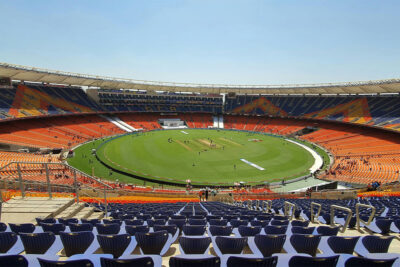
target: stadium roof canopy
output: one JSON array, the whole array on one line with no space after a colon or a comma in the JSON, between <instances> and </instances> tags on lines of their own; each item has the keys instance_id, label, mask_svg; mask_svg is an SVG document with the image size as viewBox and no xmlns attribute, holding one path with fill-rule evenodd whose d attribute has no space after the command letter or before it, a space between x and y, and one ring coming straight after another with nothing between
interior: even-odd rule
<instances>
[{"instance_id":1,"label":"stadium roof canopy","mask_svg":"<svg viewBox=\"0 0 400 267\"><path fill-rule=\"evenodd\" d=\"M371 81L336 83L306 84L266 85L238 85L181 83L152 81L129 79L108 77L57 71L11 64L5 63L0 63L0 77L8 77L14 80L59 84L96 87L108 89L134 89L154 91L188 92L211 93L227 93L232 92L240 94L362 94L385 93L400 93L400 79L379 80Z\"/></svg>"}]
</instances>

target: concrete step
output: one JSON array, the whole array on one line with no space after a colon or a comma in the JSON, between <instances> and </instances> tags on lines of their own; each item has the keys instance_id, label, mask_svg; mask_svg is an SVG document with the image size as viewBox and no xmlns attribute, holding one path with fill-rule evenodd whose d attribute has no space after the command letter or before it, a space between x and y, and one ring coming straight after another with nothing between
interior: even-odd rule
<instances>
[{"instance_id":1,"label":"concrete step","mask_svg":"<svg viewBox=\"0 0 400 267\"><path fill-rule=\"evenodd\" d=\"M93 214L94 210L92 207L85 207L75 215L74 218L81 219L86 219Z\"/></svg>"},{"instance_id":2,"label":"concrete step","mask_svg":"<svg viewBox=\"0 0 400 267\"><path fill-rule=\"evenodd\" d=\"M77 214L85 207L84 204L85 203L75 203L69 207L55 217L58 218L63 218L65 219L72 218Z\"/></svg>"},{"instance_id":3,"label":"concrete step","mask_svg":"<svg viewBox=\"0 0 400 267\"><path fill-rule=\"evenodd\" d=\"M36 217L46 218L53 217L57 216L71 206L74 202L74 198L56 198L50 199L46 197L28 197L24 198L18 197L14 197L14 198L4 203L3 202L1 218L2 222L11 223L32 223L36 224Z\"/></svg>"},{"instance_id":4,"label":"concrete step","mask_svg":"<svg viewBox=\"0 0 400 267\"><path fill-rule=\"evenodd\" d=\"M104 213L102 212L94 212L87 218L90 219L103 219L104 215Z\"/></svg>"}]
</instances>

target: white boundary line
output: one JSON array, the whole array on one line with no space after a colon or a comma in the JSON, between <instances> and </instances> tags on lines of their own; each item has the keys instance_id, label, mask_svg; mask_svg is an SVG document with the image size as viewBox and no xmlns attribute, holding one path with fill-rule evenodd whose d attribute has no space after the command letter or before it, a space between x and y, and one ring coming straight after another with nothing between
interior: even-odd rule
<instances>
[{"instance_id":1,"label":"white boundary line","mask_svg":"<svg viewBox=\"0 0 400 267\"><path fill-rule=\"evenodd\" d=\"M297 142L289 139L284 139L287 141L295 144L300 146L305 149L309 152L311 153L314 158L314 163L309 169L311 174L315 172L320 168L321 168L323 164L323 160L321 156L312 149L307 146Z\"/></svg>"},{"instance_id":2,"label":"white boundary line","mask_svg":"<svg viewBox=\"0 0 400 267\"><path fill-rule=\"evenodd\" d=\"M185 134L190 134L184 131L180 131Z\"/></svg>"}]
</instances>

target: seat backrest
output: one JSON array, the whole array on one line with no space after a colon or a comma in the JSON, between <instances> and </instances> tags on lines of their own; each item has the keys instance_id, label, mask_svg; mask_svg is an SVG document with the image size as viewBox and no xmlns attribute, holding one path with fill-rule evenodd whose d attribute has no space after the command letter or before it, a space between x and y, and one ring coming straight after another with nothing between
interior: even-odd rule
<instances>
[{"instance_id":1,"label":"seat backrest","mask_svg":"<svg viewBox=\"0 0 400 267\"><path fill-rule=\"evenodd\" d=\"M177 231L177 229L178 229L176 225L154 225L153 227L154 231L160 231L165 230L170 234L173 236L174 236Z\"/></svg>"},{"instance_id":2,"label":"seat backrest","mask_svg":"<svg viewBox=\"0 0 400 267\"><path fill-rule=\"evenodd\" d=\"M263 255L265 257L270 257L272 254L281 252L286 239L286 235L261 235L259 234L255 236L254 241L257 247Z\"/></svg>"},{"instance_id":3,"label":"seat backrest","mask_svg":"<svg viewBox=\"0 0 400 267\"><path fill-rule=\"evenodd\" d=\"M222 226L226 226L228 222L226 219L210 219L209 222L210 225Z\"/></svg>"},{"instance_id":4,"label":"seat backrest","mask_svg":"<svg viewBox=\"0 0 400 267\"><path fill-rule=\"evenodd\" d=\"M60 235L61 240L63 244L66 256L69 257L76 254L82 254L86 251L93 241L94 239L94 235L93 233L88 231L83 231L85 232L77 232L69 233L61 232Z\"/></svg>"},{"instance_id":5,"label":"seat backrest","mask_svg":"<svg viewBox=\"0 0 400 267\"><path fill-rule=\"evenodd\" d=\"M270 221L270 225L277 226L287 226L289 224L289 220L277 220L273 219L275 220Z\"/></svg>"},{"instance_id":6,"label":"seat backrest","mask_svg":"<svg viewBox=\"0 0 400 267\"><path fill-rule=\"evenodd\" d=\"M201 225L184 225L182 229L184 234L189 236L192 235L204 235L205 231L206 231L206 227Z\"/></svg>"},{"instance_id":7,"label":"seat backrest","mask_svg":"<svg viewBox=\"0 0 400 267\"><path fill-rule=\"evenodd\" d=\"M207 223L206 219L197 219L191 218L188 220L188 224L191 225L205 226Z\"/></svg>"},{"instance_id":8,"label":"seat backrest","mask_svg":"<svg viewBox=\"0 0 400 267\"><path fill-rule=\"evenodd\" d=\"M7 253L8 250L13 247L16 242L17 242L18 238L17 234L13 232L1 232L0 235L0 253Z\"/></svg>"},{"instance_id":9,"label":"seat backrest","mask_svg":"<svg viewBox=\"0 0 400 267\"><path fill-rule=\"evenodd\" d=\"M370 253L387 253L390 245L394 237L395 236L366 236L362 237L362 242L364 246L369 252Z\"/></svg>"},{"instance_id":10,"label":"seat backrest","mask_svg":"<svg viewBox=\"0 0 400 267\"><path fill-rule=\"evenodd\" d=\"M289 267L307 266L308 267L322 267L320 266L327 267L336 267L339 257L337 254L337 256L323 257L317 257L297 256L293 256L289 261Z\"/></svg>"},{"instance_id":11,"label":"seat backrest","mask_svg":"<svg viewBox=\"0 0 400 267\"><path fill-rule=\"evenodd\" d=\"M140 219L136 219L138 220L125 220L124 223L125 221L125 225L143 225L144 223L144 221Z\"/></svg>"},{"instance_id":12,"label":"seat backrest","mask_svg":"<svg viewBox=\"0 0 400 267\"><path fill-rule=\"evenodd\" d=\"M118 223L114 223L112 224L96 224L96 228L98 233L100 234L107 235L114 234L118 234L120 230L120 226Z\"/></svg>"},{"instance_id":13,"label":"seat backrest","mask_svg":"<svg viewBox=\"0 0 400 267\"><path fill-rule=\"evenodd\" d=\"M199 259L193 258L189 258L171 257L169 261L169 266L172 267L188 267L186 266L195 267L220 267L221 262L219 257L210 256L212 257L202 258L197 258Z\"/></svg>"},{"instance_id":14,"label":"seat backrest","mask_svg":"<svg viewBox=\"0 0 400 267\"><path fill-rule=\"evenodd\" d=\"M235 229L236 228L242 225L245 226L249 225L248 224L248 220L243 220L233 219L230 221L231 227L232 225Z\"/></svg>"},{"instance_id":15,"label":"seat backrest","mask_svg":"<svg viewBox=\"0 0 400 267\"><path fill-rule=\"evenodd\" d=\"M310 222L311 221L303 221L297 220L293 220L292 222L291 220L291 225L294 226L308 227L308 226Z\"/></svg>"},{"instance_id":16,"label":"seat backrest","mask_svg":"<svg viewBox=\"0 0 400 267\"><path fill-rule=\"evenodd\" d=\"M340 226L321 226L317 227L317 233L323 236L336 236L338 233L340 229Z\"/></svg>"},{"instance_id":17,"label":"seat backrest","mask_svg":"<svg viewBox=\"0 0 400 267\"><path fill-rule=\"evenodd\" d=\"M77 223L79 222L78 219L74 218L70 218L66 219L62 218L58 218L58 222L63 224L68 225L70 223Z\"/></svg>"},{"instance_id":18,"label":"seat backrest","mask_svg":"<svg viewBox=\"0 0 400 267\"><path fill-rule=\"evenodd\" d=\"M295 234L290 237L290 242L294 249L299 253L305 253L310 255L314 257L316 256L317 250L321 237L322 236L316 235L311 235Z\"/></svg>"},{"instance_id":19,"label":"seat backrest","mask_svg":"<svg viewBox=\"0 0 400 267\"><path fill-rule=\"evenodd\" d=\"M161 252L168 239L168 232L164 230L165 231L161 231L149 233L145 233L137 232L135 235L136 240L143 253L143 254L147 254L160 255Z\"/></svg>"},{"instance_id":20,"label":"seat backrest","mask_svg":"<svg viewBox=\"0 0 400 267\"><path fill-rule=\"evenodd\" d=\"M4 256L0 256L0 266L24 267L28 267L28 262L24 256L20 255L2 255Z\"/></svg>"},{"instance_id":21,"label":"seat backrest","mask_svg":"<svg viewBox=\"0 0 400 267\"><path fill-rule=\"evenodd\" d=\"M73 232L77 232L88 231L92 231L93 229L93 225L89 223L75 224L77 223L71 223L70 222L69 227L72 233Z\"/></svg>"},{"instance_id":22,"label":"seat backrest","mask_svg":"<svg viewBox=\"0 0 400 267\"><path fill-rule=\"evenodd\" d=\"M25 250L26 255L27 254L45 254L47 250L51 247L55 240L55 236L53 233L49 232L46 232L42 233L21 233L20 236L22 242Z\"/></svg>"},{"instance_id":23,"label":"seat backrest","mask_svg":"<svg viewBox=\"0 0 400 267\"><path fill-rule=\"evenodd\" d=\"M125 227L126 233L127 233L132 236L136 236L135 235L137 232L148 233L150 229L149 226L143 225L126 225Z\"/></svg>"},{"instance_id":24,"label":"seat backrest","mask_svg":"<svg viewBox=\"0 0 400 267\"><path fill-rule=\"evenodd\" d=\"M232 234L233 228L232 226L210 226L209 229L211 235L214 236L230 236Z\"/></svg>"},{"instance_id":25,"label":"seat backrest","mask_svg":"<svg viewBox=\"0 0 400 267\"><path fill-rule=\"evenodd\" d=\"M39 257L38 261L39 261L41 267L94 267L94 265L90 260L86 259L75 260L59 261L54 261L50 260L42 259Z\"/></svg>"},{"instance_id":26,"label":"seat backrest","mask_svg":"<svg viewBox=\"0 0 400 267\"><path fill-rule=\"evenodd\" d=\"M186 219L171 219L168 221L168 225L176 225L181 231L182 229L184 224L185 225L186 223Z\"/></svg>"},{"instance_id":27,"label":"seat backrest","mask_svg":"<svg viewBox=\"0 0 400 267\"><path fill-rule=\"evenodd\" d=\"M208 248L211 242L211 237L193 238L183 236L179 238L179 243L185 254L204 254Z\"/></svg>"},{"instance_id":28,"label":"seat backrest","mask_svg":"<svg viewBox=\"0 0 400 267\"><path fill-rule=\"evenodd\" d=\"M376 222L375 221L377 227L382 231L381 234L388 234L390 231L391 225L393 222L393 220L391 219L377 219Z\"/></svg>"},{"instance_id":29,"label":"seat backrest","mask_svg":"<svg viewBox=\"0 0 400 267\"><path fill-rule=\"evenodd\" d=\"M250 258L235 256L230 256L227 261L227 266L232 267L274 267L276 266L278 261L278 257L276 256L272 257L256 258Z\"/></svg>"},{"instance_id":30,"label":"seat backrest","mask_svg":"<svg viewBox=\"0 0 400 267\"><path fill-rule=\"evenodd\" d=\"M144 257L128 259L112 259L100 257L101 266L104 267L128 267L132 266L149 267L153 267L154 265L153 259L150 257Z\"/></svg>"},{"instance_id":31,"label":"seat backrest","mask_svg":"<svg viewBox=\"0 0 400 267\"><path fill-rule=\"evenodd\" d=\"M65 231L66 226L64 224L60 223L40 223L41 228L42 226L43 231L47 232L51 232L55 234L56 235L58 235L60 232Z\"/></svg>"},{"instance_id":32,"label":"seat backrest","mask_svg":"<svg viewBox=\"0 0 400 267\"><path fill-rule=\"evenodd\" d=\"M345 267L361 267L365 266L366 267L370 266L383 267L392 267L397 258L387 259L375 259L359 257L352 257L348 259L347 259L345 263Z\"/></svg>"},{"instance_id":33,"label":"seat backrest","mask_svg":"<svg viewBox=\"0 0 400 267\"><path fill-rule=\"evenodd\" d=\"M287 230L287 226L266 226L264 229L265 233L268 234L274 234L272 235L281 234L285 234Z\"/></svg>"},{"instance_id":34,"label":"seat backrest","mask_svg":"<svg viewBox=\"0 0 400 267\"><path fill-rule=\"evenodd\" d=\"M255 235L260 233L261 231L261 226L244 226L242 225L238 227L238 230L240 234L242 237L247 236L255 236Z\"/></svg>"},{"instance_id":35,"label":"seat backrest","mask_svg":"<svg viewBox=\"0 0 400 267\"><path fill-rule=\"evenodd\" d=\"M241 254L243 250L247 243L247 239L246 237L242 237L238 238L234 237L216 236L215 241L218 247L222 254Z\"/></svg>"},{"instance_id":36,"label":"seat backrest","mask_svg":"<svg viewBox=\"0 0 400 267\"><path fill-rule=\"evenodd\" d=\"M355 237L354 237L333 236L332 236L328 238L327 242L330 247L335 253L346 254L353 254L354 250L355 247L360 237L359 236Z\"/></svg>"},{"instance_id":37,"label":"seat backrest","mask_svg":"<svg viewBox=\"0 0 400 267\"><path fill-rule=\"evenodd\" d=\"M35 229L35 227L34 225L30 223L18 224L9 223L10 228L12 232L14 232L18 234L23 233L33 233Z\"/></svg>"},{"instance_id":38,"label":"seat backrest","mask_svg":"<svg viewBox=\"0 0 400 267\"><path fill-rule=\"evenodd\" d=\"M121 256L130 243L131 241L131 236L127 234L119 234L117 235L97 235L97 239L104 253L108 254L112 254L114 258L117 258Z\"/></svg>"},{"instance_id":39,"label":"seat backrest","mask_svg":"<svg viewBox=\"0 0 400 267\"><path fill-rule=\"evenodd\" d=\"M307 234L309 235L313 233L315 229L315 227L307 227L297 226L293 226L291 229L292 233L295 234Z\"/></svg>"}]
</instances>

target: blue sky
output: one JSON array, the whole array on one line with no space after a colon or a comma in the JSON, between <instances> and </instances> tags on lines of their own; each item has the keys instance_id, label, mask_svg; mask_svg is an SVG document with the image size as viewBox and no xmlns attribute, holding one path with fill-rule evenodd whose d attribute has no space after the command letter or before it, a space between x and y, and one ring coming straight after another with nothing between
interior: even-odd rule
<instances>
[{"instance_id":1,"label":"blue sky","mask_svg":"<svg viewBox=\"0 0 400 267\"><path fill-rule=\"evenodd\" d=\"M33 66L57 70L149 80L204 83L253 84L309 83L351 81L400 78L400 1L396 0L275 0L167 0L119 1L85 0L75 1L11 0L0 0L2 19L0 49L0 62Z\"/></svg>"}]
</instances>

